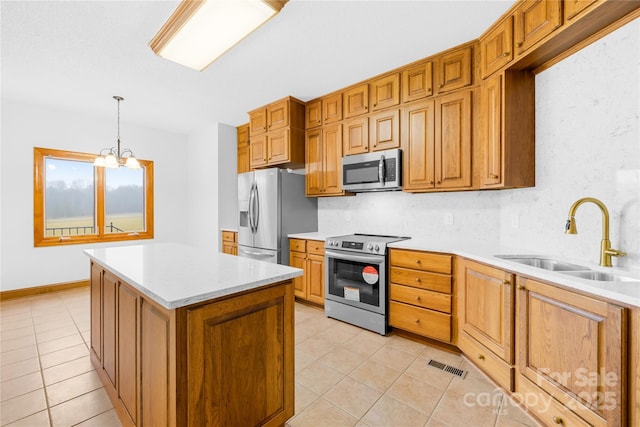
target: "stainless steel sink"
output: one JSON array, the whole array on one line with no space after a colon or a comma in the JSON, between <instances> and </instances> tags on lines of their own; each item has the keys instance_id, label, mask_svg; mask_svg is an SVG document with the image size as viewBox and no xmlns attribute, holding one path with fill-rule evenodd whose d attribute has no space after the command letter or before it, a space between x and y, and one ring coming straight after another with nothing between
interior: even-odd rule
<instances>
[{"instance_id":1,"label":"stainless steel sink","mask_svg":"<svg viewBox=\"0 0 640 427\"><path fill-rule=\"evenodd\" d=\"M640 280L634 278L596 271L566 271L562 273L564 274L589 280L600 281L612 282L633 283L640 284Z\"/></svg>"},{"instance_id":2,"label":"stainless steel sink","mask_svg":"<svg viewBox=\"0 0 640 427\"><path fill-rule=\"evenodd\" d=\"M584 266L563 262L542 256L526 255L496 255L496 257L507 260L551 271L580 271L589 270L589 268Z\"/></svg>"}]
</instances>

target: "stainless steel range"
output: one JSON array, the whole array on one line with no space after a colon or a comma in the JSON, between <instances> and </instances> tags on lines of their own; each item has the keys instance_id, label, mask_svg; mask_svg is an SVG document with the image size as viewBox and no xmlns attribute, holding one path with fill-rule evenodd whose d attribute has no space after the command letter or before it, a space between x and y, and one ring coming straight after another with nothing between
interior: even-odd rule
<instances>
[{"instance_id":1,"label":"stainless steel range","mask_svg":"<svg viewBox=\"0 0 640 427\"><path fill-rule=\"evenodd\" d=\"M387 244L407 239L407 237L360 234L353 234L327 238L325 242L325 314L330 317L350 323L375 332L385 335L387 331L387 323L388 258Z\"/></svg>"}]
</instances>

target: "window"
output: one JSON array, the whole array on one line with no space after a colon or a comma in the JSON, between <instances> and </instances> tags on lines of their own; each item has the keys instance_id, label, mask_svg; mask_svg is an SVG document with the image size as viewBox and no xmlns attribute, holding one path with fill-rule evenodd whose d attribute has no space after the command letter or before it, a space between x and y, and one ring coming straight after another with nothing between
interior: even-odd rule
<instances>
[{"instance_id":1,"label":"window","mask_svg":"<svg viewBox=\"0 0 640 427\"><path fill-rule=\"evenodd\" d=\"M153 162L138 159L141 169L93 167L93 160L97 155L41 148L35 147L34 152L34 246L44 246L142 239L153 238Z\"/></svg>"}]
</instances>

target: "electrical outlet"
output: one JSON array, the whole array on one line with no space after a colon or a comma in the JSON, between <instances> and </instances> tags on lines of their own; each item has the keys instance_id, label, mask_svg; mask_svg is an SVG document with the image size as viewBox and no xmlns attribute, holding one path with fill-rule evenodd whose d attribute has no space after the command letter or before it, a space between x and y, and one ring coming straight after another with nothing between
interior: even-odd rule
<instances>
[{"instance_id":1,"label":"electrical outlet","mask_svg":"<svg viewBox=\"0 0 640 427\"><path fill-rule=\"evenodd\" d=\"M453 225L454 223L454 217L452 213L446 213L444 217L444 224L447 225Z\"/></svg>"}]
</instances>

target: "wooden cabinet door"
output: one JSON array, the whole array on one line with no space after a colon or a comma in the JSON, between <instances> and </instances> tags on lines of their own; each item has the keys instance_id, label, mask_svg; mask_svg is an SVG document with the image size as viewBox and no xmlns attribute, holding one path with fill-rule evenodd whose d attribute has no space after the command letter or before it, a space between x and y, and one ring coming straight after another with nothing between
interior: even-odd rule
<instances>
[{"instance_id":1,"label":"wooden cabinet door","mask_svg":"<svg viewBox=\"0 0 640 427\"><path fill-rule=\"evenodd\" d=\"M400 75L396 73L394 74L373 80L370 85L372 109L372 111L375 111L398 105L400 100Z\"/></svg>"},{"instance_id":2,"label":"wooden cabinet door","mask_svg":"<svg viewBox=\"0 0 640 427\"><path fill-rule=\"evenodd\" d=\"M369 84L363 84L344 91L343 97L343 110L345 119L368 113L369 109Z\"/></svg>"},{"instance_id":3,"label":"wooden cabinet door","mask_svg":"<svg viewBox=\"0 0 640 427\"><path fill-rule=\"evenodd\" d=\"M438 83L437 92L441 93L471 85L472 81L472 70L471 66L472 50L470 46L443 54L437 61L437 79Z\"/></svg>"},{"instance_id":4,"label":"wooden cabinet door","mask_svg":"<svg viewBox=\"0 0 640 427\"><path fill-rule=\"evenodd\" d=\"M237 143L238 147L244 146L249 144L249 124L245 124L237 127Z\"/></svg>"},{"instance_id":5,"label":"wooden cabinet door","mask_svg":"<svg viewBox=\"0 0 640 427\"><path fill-rule=\"evenodd\" d=\"M118 288L118 363L118 394L127 411L129 416L134 423L137 423L138 403L138 384L139 380L138 361L138 339L139 327L138 322L139 314L138 310L139 306L139 296L125 285L120 284Z\"/></svg>"},{"instance_id":6,"label":"wooden cabinet door","mask_svg":"<svg viewBox=\"0 0 640 427\"><path fill-rule=\"evenodd\" d=\"M249 153L250 159L250 166L252 169L258 167L265 166L267 163L267 137L266 133L261 135L253 136L251 137Z\"/></svg>"},{"instance_id":7,"label":"wooden cabinet door","mask_svg":"<svg viewBox=\"0 0 640 427\"><path fill-rule=\"evenodd\" d=\"M321 195L324 188L323 178L324 176L323 153L324 153L322 140L323 136L323 129L315 129L306 132L305 139L305 167L306 171L305 182L307 196L316 196Z\"/></svg>"},{"instance_id":8,"label":"wooden cabinet door","mask_svg":"<svg viewBox=\"0 0 640 427\"><path fill-rule=\"evenodd\" d=\"M315 100L317 101L310 102L305 105L305 129L312 129L321 126L323 122L322 117L322 100Z\"/></svg>"},{"instance_id":9,"label":"wooden cabinet door","mask_svg":"<svg viewBox=\"0 0 640 427\"><path fill-rule=\"evenodd\" d=\"M503 67L513 59L513 18L510 16L497 25L490 31L480 39L481 62L482 72L482 77L485 78Z\"/></svg>"},{"instance_id":10,"label":"wooden cabinet door","mask_svg":"<svg viewBox=\"0 0 640 427\"><path fill-rule=\"evenodd\" d=\"M436 116L435 137L435 166L436 188L463 188L471 186L471 131L472 127L471 106L471 91L465 91L444 96L436 100L435 112Z\"/></svg>"},{"instance_id":11,"label":"wooden cabinet door","mask_svg":"<svg viewBox=\"0 0 640 427\"><path fill-rule=\"evenodd\" d=\"M335 124L337 125L328 126L324 128L322 136L323 142L322 146L323 168L323 194L326 195L342 194L341 179L342 168L341 164L343 144L342 139L342 124Z\"/></svg>"},{"instance_id":12,"label":"wooden cabinet door","mask_svg":"<svg viewBox=\"0 0 640 427\"><path fill-rule=\"evenodd\" d=\"M322 101L322 110L323 122L325 125L337 122L342 120L343 116L343 94L338 92L337 94L326 96Z\"/></svg>"},{"instance_id":13,"label":"wooden cabinet door","mask_svg":"<svg viewBox=\"0 0 640 427\"><path fill-rule=\"evenodd\" d=\"M426 101L403 109L403 118L402 122L403 128L401 134L403 150L403 186L405 191L430 189L434 188L435 180L434 160L435 152L435 124L434 101Z\"/></svg>"},{"instance_id":14,"label":"wooden cabinet door","mask_svg":"<svg viewBox=\"0 0 640 427\"><path fill-rule=\"evenodd\" d=\"M307 275L307 295L306 297L308 301L323 305L324 305L324 256L312 254L308 254L307 257L305 274Z\"/></svg>"},{"instance_id":15,"label":"wooden cabinet door","mask_svg":"<svg viewBox=\"0 0 640 427\"><path fill-rule=\"evenodd\" d=\"M103 271L101 266L92 262L91 264L90 299L91 334L90 340L91 344L91 349L98 361L102 361L102 325L101 321L102 315L102 306L101 302L102 296L102 277Z\"/></svg>"},{"instance_id":16,"label":"wooden cabinet door","mask_svg":"<svg viewBox=\"0 0 640 427\"><path fill-rule=\"evenodd\" d=\"M117 318L117 303L118 281L117 277L108 271L105 271L103 275L103 357L103 367L111 383L117 388L116 367L116 353L117 349L116 342Z\"/></svg>"},{"instance_id":17,"label":"wooden cabinet door","mask_svg":"<svg viewBox=\"0 0 640 427\"><path fill-rule=\"evenodd\" d=\"M307 299L307 295L306 288L307 290L306 282L308 274L306 267L307 267L306 260L306 254L303 252L298 252L290 251L290 266L295 268L299 268L305 271L302 276L295 277L293 280L294 292L295 296L303 299Z\"/></svg>"},{"instance_id":18,"label":"wooden cabinet door","mask_svg":"<svg viewBox=\"0 0 640 427\"><path fill-rule=\"evenodd\" d=\"M516 51L516 55L522 55L536 43L551 33L561 25L562 21L560 0L523 0L514 13L514 35Z\"/></svg>"},{"instance_id":19,"label":"wooden cabinet door","mask_svg":"<svg viewBox=\"0 0 640 427\"><path fill-rule=\"evenodd\" d=\"M370 151L377 151L401 147L400 146L400 128L399 110L395 109L372 114L369 118L370 133L369 134L373 144L370 148Z\"/></svg>"},{"instance_id":20,"label":"wooden cabinet door","mask_svg":"<svg viewBox=\"0 0 640 427\"><path fill-rule=\"evenodd\" d=\"M284 99L269 105L267 109L267 130L271 131L283 128L289 125L289 99Z\"/></svg>"},{"instance_id":21,"label":"wooden cabinet door","mask_svg":"<svg viewBox=\"0 0 640 427\"><path fill-rule=\"evenodd\" d=\"M237 173L242 173L250 171L250 149L249 145L247 145L242 147L238 147L237 154Z\"/></svg>"},{"instance_id":22,"label":"wooden cabinet door","mask_svg":"<svg viewBox=\"0 0 640 427\"><path fill-rule=\"evenodd\" d=\"M564 12L564 20L566 24L571 21L590 6L601 0L563 0Z\"/></svg>"},{"instance_id":23,"label":"wooden cabinet door","mask_svg":"<svg viewBox=\"0 0 640 427\"><path fill-rule=\"evenodd\" d=\"M418 100L433 95L433 77L432 79L433 62L427 62L413 66L406 69L402 72L402 102L405 103Z\"/></svg>"},{"instance_id":24,"label":"wooden cabinet door","mask_svg":"<svg viewBox=\"0 0 640 427\"><path fill-rule=\"evenodd\" d=\"M231 242L223 242L222 245L222 252L226 254L235 255L234 250L234 248L235 244Z\"/></svg>"},{"instance_id":25,"label":"wooden cabinet door","mask_svg":"<svg viewBox=\"0 0 640 427\"><path fill-rule=\"evenodd\" d=\"M263 107L249 113L250 124L249 122L250 130L250 136L252 137L256 135L263 134L267 131L267 109Z\"/></svg>"},{"instance_id":26,"label":"wooden cabinet door","mask_svg":"<svg viewBox=\"0 0 640 427\"><path fill-rule=\"evenodd\" d=\"M290 151L290 129L284 129L274 132L270 132L268 135L268 164L276 164L289 161L290 157L289 153Z\"/></svg>"},{"instance_id":27,"label":"wooden cabinet door","mask_svg":"<svg viewBox=\"0 0 640 427\"><path fill-rule=\"evenodd\" d=\"M517 327L517 362L519 373L546 393L552 396L592 425L622 425L624 405L622 398L626 385L624 348L626 340L626 314L623 308L533 280L517 277Z\"/></svg>"},{"instance_id":28,"label":"wooden cabinet door","mask_svg":"<svg viewBox=\"0 0 640 427\"><path fill-rule=\"evenodd\" d=\"M459 292L462 292L461 305L459 309L459 322L462 330L471 336L506 362L512 365L514 355L513 348L514 296L514 276L504 271L468 260L461 260L462 266L458 273Z\"/></svg>"},{"instance_id":29,"label":"wooden cabinet door","mask_svg":"<svg viewBox=\"0 0 640 427\"><path fill-rule=\"evenodd\" d=\"M349 120L343 124L343 155L348 155L366 153L369 151L369 133L368 118L366 117Z\"/></svg>"},{"instance_id":30,"label":"wooden cabinet door","mask_svg":"<svg viewBox=\"0 0 640 427\"><path fill-rule=\"evenodd\" d=\"M502 76L499 74L483 82L481 88L481 101L483 117L484 137L481 141L483 145L481 152L483 157L482 162L482 166L481 185L486 186L500 184L502 181L503 150L502 127Z\"/></svg>"}]
</instances>

